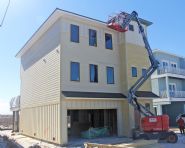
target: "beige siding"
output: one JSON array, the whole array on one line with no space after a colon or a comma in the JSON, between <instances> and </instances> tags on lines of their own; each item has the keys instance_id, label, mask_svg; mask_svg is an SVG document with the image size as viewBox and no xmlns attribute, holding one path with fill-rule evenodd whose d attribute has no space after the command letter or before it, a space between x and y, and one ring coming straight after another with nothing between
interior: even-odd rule
<instances>
[{"instance_id":1,"label":"beige siding","mask_svg":"<svg viewBox=\"0 0 185 148\"><path fill-rule=\"evenodd\" d=\"M133 21L129 24L132 24L134 27L134 31L127 31L125 34L126 38L126 42L132 44L138 45L139 46L143 46L144 48L144 44L142 36L139 32L139 28L136 22L134 21ZM144 25L143 26L145 33L147 28L145 25Z\"/></svg>"},{"instance_id":2,"label":"beige siding","mask_svg":"<svg viewBox=\"0 0 185 148\"><path fill-rule=\"evenodd\" d=\"M128 84L128 88L130 88L141 76L142 72L142 68L144 68L148 69L150 65L149 57L148 56L147 51L144 47L132 44L127 43L126 46L127 60L127 74ZM149 78L142 86L139 90L148 91L152 91L151 86L151 81ZM132 66L137 68L137 77L132 77L131 70L131 68Z\"/></svg>"},{"instance_id":3,"label":"beige siding","mask_svg":"<svg viewBox=\"0 0 185 148\"><path fill-rule=\"evenodd\" d=\"M21 109L20 116L20 132L26 135L40 139L41 139L56 143L60 143L60 130L59 114L60 116L59 110L60 112L59 104L51 104L49 105L41 106L29 108ZM55 138L55 140L52 139Z\"/></svg>"},{"instance_id":4,"label":"beige siding","mask_svg":"<svg viewBox=\"0 0 185 148\"><path fill-rule=\"evenodd\" d=\"M120 58L119 56L120 60L120 77L121 83L120 81L121 85L121 92L123 92L126 96L127 94L128 87L127 70L127 60L126 62L127 58L127 53L125 41L125 35L121 33L119 33L119 41L118 41L120 53Z\"/></svg>"},{"instance_id":5,"label":"beige siding","mask_svg":"<svg viewBox=\"0 0 185 148\"><path fill-rule=\"evenodd\" d=\"M21 57L21 98L20 125L20 129L23 134L44 140L56 143L61 143L60 134L60 73L60 57L61 52L60 47L60 21L58 21L48 30L47 30L43 36ZM34 132L36 134L34 137ZM52 139L55 138L55 140Z\"/></svg>"},{"instance_id":6,"label":"beige siding","mask_svg":"<svg viewBox=\"0 0 185 148\"><path fill-rule=\"evenodd\" d=\"M55 25L49 30L43 36L25 55L21 58L21 108L22 108L39 105L55 101L55 102L59 101L60 95L60 41L60 35L58 32L60 31L59 24L55 22Z\"/></svg>"},{"instance_id":7,"label":"beige siding","mask_svg":"<svg viewBox=\"0 0 185 148\"><path fill-rule=\"evenodd\" d=\"M120 74L119 69L120 63L119 58L119 49L117 44L118 36L117 32L111 30L105 26L99 26L95 23L90 25L88 21L82 23L81 20L76 21L72 21L68 19L61 19L62 29L62 34L66 38L61 38L62 46L61 45L62 51L62 79L62 91L79 91L102 92L121 92L120 87ZM71 61L80 63L80 82L74 82L70 81L70 63ZM74 43L70 41L70 24L74 24L79 26L80 32L80 43ZM90 83L89 72L89 64L94 64L98 65L98 83ZM106 66L110 66L114 67L115 80L115 84L107 85ZM97 47L89 46L89 34L88 29L95 29L97 32ZM105 33L109 33L112 34L113 40L113 50L105 49Z\"/></svg>"}]
</instances>

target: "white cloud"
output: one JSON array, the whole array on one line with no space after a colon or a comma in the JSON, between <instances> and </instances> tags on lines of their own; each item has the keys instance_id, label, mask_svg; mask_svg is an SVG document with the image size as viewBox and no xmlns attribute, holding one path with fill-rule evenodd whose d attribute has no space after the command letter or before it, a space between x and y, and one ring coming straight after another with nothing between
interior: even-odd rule
<instances>
[{"instance_id":1,"label":"white cloud","mask_svg":"<svg viewBox=\"0 0 185 148\"><path fill-rule=\"evenodd\" d=\"M9 100L6 100L0 99L0 114L12 114L10 110Z\"/></svg>"}]
</instances>

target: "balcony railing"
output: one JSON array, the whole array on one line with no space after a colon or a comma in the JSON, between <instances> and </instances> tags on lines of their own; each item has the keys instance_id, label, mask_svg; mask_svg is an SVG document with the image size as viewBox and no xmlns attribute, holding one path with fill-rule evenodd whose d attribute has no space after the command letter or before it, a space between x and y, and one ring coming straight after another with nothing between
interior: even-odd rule
<instances>
[{"instance_id":1,"label":"balcony railing","mask_svg":"<svg viewBox=\"0 0 185 148\"><path fill-rule=\"evenodd\" d=\"M162 98L167 98L168 96L172 98L185 98L185 91L169 91L169 95L167 95L167 91L160 91L159 97L160 96Z\"/></svg>"},{"instance_id":2,"label":"balcony railing","mask_svg":"<svg viewBox=\"0 0 185 148\"><path fill-rule=\"evenodd\" d=\"M185 69L177 68L167 67L163 67L158 69L158 74L164 74L168 73L181 75L185 76Z\"/></svg>"}]
</instances>

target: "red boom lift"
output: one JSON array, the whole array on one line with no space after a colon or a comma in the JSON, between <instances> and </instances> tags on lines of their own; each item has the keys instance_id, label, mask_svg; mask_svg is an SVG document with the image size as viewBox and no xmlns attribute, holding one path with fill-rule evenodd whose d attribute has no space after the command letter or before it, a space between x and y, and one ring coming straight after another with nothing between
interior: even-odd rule
<instances>
[{"instance_id":1,"label":"red boom lift","mask_svg":"<svg viewBox=\"0 0 185 148\"><path fill-rule=\"evenodd\" d=\"M141 120L141 130L133 130L133 138L145 137L147 139L152 139L156 138L156 139L165 141L171 143L176 143L178 139L178 137L173 131L169 131L169 116L167 115L160 115L156 116L144 106L137 101L137 97L135 94L136 92L143 84L152 74L158 67L159 63L155 58L150 47L149 43L145 34L144 29L140 22L137 12L134 11L130 14L126 14L128 13L123 12L110 18L109 19L107 23L108 27L118 31L121 32L127 32L129 23L133 20L137 22L139 29L140 33L142 36L149 58L151 64L149 68L147 69L145 74L141 76L129 90L128 95L128 102L144 116Z\"/></svg>"}]
</instances>

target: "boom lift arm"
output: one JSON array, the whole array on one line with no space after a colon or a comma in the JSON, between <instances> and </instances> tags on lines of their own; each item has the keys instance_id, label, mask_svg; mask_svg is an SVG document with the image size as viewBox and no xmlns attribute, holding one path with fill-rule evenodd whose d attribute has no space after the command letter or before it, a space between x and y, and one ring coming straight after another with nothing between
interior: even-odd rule
<instances>
[{"instance_id":1,"label":"boom lift arm","mask_svg":"<svg viewBox=\"0 0 185 148\"><path fill-rule=\"evenodd\" d=\"M144 106L137 101L136 91L138 90L159 66L159 63L155 58L153 54L151 49L144 31L144 29L140 22L137 12L134 11L130 14L126 14L128 13L122 12L108 20L108 27L118 31L120 32L124 32L128 30L128 26L131 21L134 20L138 23L139 30L142 36L149 58L151 64L149 68L145 71L147 72L141 76L131 87L128 92L128 102L136 109L146 117L141 117L141 122L142 132L137 130L137 129L133 130L133 138L143 137L143 136L148 138L146 139L150 139L152 138L160 140L164 140L167 142L172 143L176 143L178 139L178 138L177 134L172 131L169 130L169 116L167 115L158 115L156 116L151 112Z\"/></svg>"},{"instance_id":2,"label":"boom lift arm","mask_svg":"<svg viewBox=\"0 0 185 148\"><path fill-rule=\"evenodd\" d=\"M125 29L133 19L137 22L139 29L140 32L142 36L145 46L145 47L147 50L147 51L151 65L146 71L146 73L139 78L135 83L129 90L128 95L128 100L131 105L141 113L146 116L153 116L154 114L147 109L141 104L137 101L137 98L135 94L136 92L143 84L152 74L158 67L159 63L155 58L150 47L149 43L145 34L144 29L139 20L137 12L133 11L130 15L128 14L123 13L125 12L120 13L118 18L119 20L119 24L122 30L126 30ZM121 20L123 21L121 23L120 20ZM120 19L121 17L122 19Z\"/></svg>"}]
</instances>

